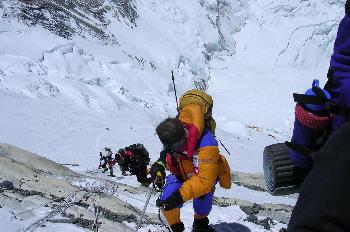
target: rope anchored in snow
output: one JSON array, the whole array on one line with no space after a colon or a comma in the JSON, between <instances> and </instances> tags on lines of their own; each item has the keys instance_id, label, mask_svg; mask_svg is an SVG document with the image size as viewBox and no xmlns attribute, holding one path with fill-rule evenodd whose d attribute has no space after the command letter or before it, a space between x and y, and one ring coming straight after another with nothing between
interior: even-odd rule
<instances>
[{"instance_id":1,"label":"rope anchored in snow","mask_svg":"<svg viewBox=\"0 0 350 232\"><path fill-rule=\"evenodd\" d=\"M55 216L61 213L62 213L70 207L81 201L82 200L75 200L74 198L79 191L76 191L76 192L67 196L62 204L55 208L44 217L38 220L27 227L22 231L27 232L34 232L35 230L43 225L49 220ZM81 198L83 199L88 195L91 193L87 193Z\"/></svg>"},{"instance_id":2,"label":"rope anchored in snow","mask_svg":"<svg viewBox=\"0 0 350 232\"><path fill-rule=\"evenodd\" d=\"M136 232L138 231L141 226L142 221L145 214L146 209L149 202L152 194L154 190L153 188L148 188L150 189L148 195L147 199L142 212L141 216L139 220L136 228Z\"/></svg>"}]
</instances>

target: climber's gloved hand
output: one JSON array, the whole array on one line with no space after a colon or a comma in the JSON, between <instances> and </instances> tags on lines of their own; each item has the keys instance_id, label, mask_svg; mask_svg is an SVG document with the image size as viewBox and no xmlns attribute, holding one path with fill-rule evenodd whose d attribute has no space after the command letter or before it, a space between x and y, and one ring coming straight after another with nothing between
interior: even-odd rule
<instances>
[{"instance_id":1,"label":"climber's gloved hand","mask_svg":"<svg viewBox=\"0 0 350 232\"><path fill-rule=\"evenodd\" d=\"M159 160L152 165L150 170L151 180L157 188L161 189L164 185L165 179L165 164L161 161Z\"/></svg>"},{"instance_id":2,"label":"climber's gloved hand","mask_svg":"<svg viewBox=\"0 0 350 232\"><path fill-rule=\"evenodd\" d=\"M179 190L177 190L165 200L157 199L156 203L157 207L163 208L163 210L168 211L173 209L184 203L184 202L181 195Z\"/></svg>"}]
</instances>

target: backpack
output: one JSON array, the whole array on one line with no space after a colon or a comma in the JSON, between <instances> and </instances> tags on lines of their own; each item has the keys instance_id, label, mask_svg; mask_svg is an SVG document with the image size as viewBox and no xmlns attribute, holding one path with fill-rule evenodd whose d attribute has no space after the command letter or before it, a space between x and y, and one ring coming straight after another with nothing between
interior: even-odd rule
<instances>
[{"instance_id":1,"label":"backpack","mask_svg":"<svg viewBox=\"0 0 350 232\"><path fill-rule=\"evenodd\" d=\"M141 163L148 165L150 161L149 153L146 148L145 148L143 144L137 143L138 144L133 144L125 148L125 150L131 151L133 154L132 161L136 164L140 162Z\"/></svg>"},{"instance_id":2,"label":"backpack","mask_svg":"<svg viewBox=\"0 0 350 232\"><path fill-rule=\"evenodd\" d=\"M187 106L193 104L200 106L202 110L204 113L204 123L205 127L209 129L211 133L215 135L216 124L214 118L213 120L212 114L213 102L212 97L203 91L195 89L186 92L180 97L179 102L179 112Z\"/></svg>"}]
</instances>

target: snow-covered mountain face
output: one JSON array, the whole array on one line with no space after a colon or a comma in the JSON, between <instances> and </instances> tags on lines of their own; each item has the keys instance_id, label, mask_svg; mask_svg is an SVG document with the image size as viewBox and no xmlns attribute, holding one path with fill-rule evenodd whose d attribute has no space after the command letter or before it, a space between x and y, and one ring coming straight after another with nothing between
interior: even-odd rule
<instances>
[{"instance_id":1,"label":"snow-covered mountain face","mask_svg":"<svg viewBox=\"0 0 350 232\"><path fill-rule=\"evenodd\" d=\"M85 1L59 0L60 1L30 1L21 0L17 1L8 1L7 6L4 13L4 17L9 18L17 18L29 26L34 26L39 25L57 35L71 40L74 35L79 34L85 38L88 36L83 36L84 32L88 35L113 43L117 43L114 34L108 31L107 27L111 22L109 18L124 22L131 27L135 27L136 25L137 13L134 1L128 1L124 0L120 1L93 1L95 0Z\"/></svg>"},{"instance_id":2,"label":"snow-covered mountain face","mask_svg":"<svg viewBox=\"0 0 350 232\"><path fill-rule=\"evenodd\" d=\"M237 172L262 172L262 151L266 145L290 139L294 116L293 92L303 92L310 87L313 79L318 77L324 84L338 25L344 14L344 0L128 0L0 0L0 142L12 144L65 164L80 164L75 170L85 173L99 173L96 169L99 159L98 152L105 146L111 147L113 151L137 142L143 143L150 153L152 162L156 159L162 146L155 135L155 126L166 117L177 115L171 71L174 71L177 96L192 88L206 90L214 99L214 116L217 122L217 136L229 151L229 156L222 146L221 151L227 158L236 179L230 191L219 188L214 192L217 199L210 217L211 223L234 222L234 226L243 230L267 231L261 227L246 220L247 216L239 206L269 203L294 205L296 200L288 197L274 197L265 192L252 190L241 184ZM142 210L146 198L145 194L131 194L117 197ZM6 228L13 231L26 223L11 219L10 210L0 211ZM126 185L139 187L134 176L122 177L116 169L117 178L102 177ZM181 212L187 229L191 227L193 212L191 204L187 204ZM153 213L158 210L152 202L147 213ZM41 231L58 231L56 224ZM270 231L277 231L284 225L276 224ZM261 173L252 178L262 182Z\"/></svg>"},{"instance_id":3,"label":"snow-covered mountain face","mask_svg":"<svg viewBox=\"0 0 350 232\"><path fill-rule=\"evenodd\" d=\"M262 170L261 153L263 146L288 139L294 121L292 92L303 92L310 86L313 79L320 78L323 84L339 22L343 15L344 0L176 0L91 0L87 1L69 0L17 0L1 0L0 8L0 141L14 144L33 151L43 153L54 160L62 162L80 162L84 168L96 167L96 151L104 146L121 147L137 142L143 142L155 159L161 146L154 134L154 126L166 116L176 116L176 106L170 70L174 71L177 92L178 96L192 87L205 90L214 97L214 115L217 120L218 134L232 154L230 161L234 169L253 172Z\"/></svg>"}]
</instances>

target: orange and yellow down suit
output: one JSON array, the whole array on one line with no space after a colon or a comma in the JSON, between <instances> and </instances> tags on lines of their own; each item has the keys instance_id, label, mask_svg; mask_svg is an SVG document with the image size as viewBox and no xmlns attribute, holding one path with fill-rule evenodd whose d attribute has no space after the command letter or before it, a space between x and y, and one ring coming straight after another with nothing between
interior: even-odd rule
<instances>
[{"instance_id":1,"label":"orange and yellow down suit","mask_svg":"<svg viewBox=\"0 0 350 232\"><path fill-rule=\"evenodd\" d=\"M183 108L179 115L179 119L183 124L188 132L187 141L180 151L188 155L185 157L180 156L176 161L179 165L175 166L170 153L167 156L167 166L172 174L168 176L160 199L165 200L174 192L179 189L182 199L186 201L193 199L193 203L196 219L206 217L210 212L212 204L213 188L218 179L218 169L220 157L219 154L218 143L213 135L209 130L204 128L204 113L200 106L192 104ZM180 222L180 207L167 211L163 212L169 224L172 225Z\"/></svg>"}]
</instances>

